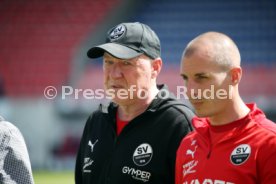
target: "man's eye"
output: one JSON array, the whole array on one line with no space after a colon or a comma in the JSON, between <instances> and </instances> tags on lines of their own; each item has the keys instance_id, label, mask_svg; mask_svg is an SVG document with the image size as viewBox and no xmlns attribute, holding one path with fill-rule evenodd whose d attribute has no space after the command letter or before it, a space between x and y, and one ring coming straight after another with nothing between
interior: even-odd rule
<instances>
[{"instance_id":1,"label":"man's eye","mask_svg":"<svg viewBox=\"0 0 276 184\"><path fill-rule=\"evenodd\" d=\"M199 76L195 79L200 80L204 80L208 78L207 76Z\"/></svg>"},{"instance_id":2,"label":"man's eye","mask_svg":"<svg viewBox=\"0 0 276 184\"><path fill-rule=\"evenodd\" d=\"M182 79L185 81L189 80L188 79L188 77L186 76L182 76Z\"/></svg>"},{"instance_id":3,"label":"man's eye","mask_svg":"<svg viewBox=\"0 0 276 184\"><path fill-rule=\"evenodd\" d=\"M131 63L129 61L125 60L122 62L124 65L130 65Z\"/></svg>"},{"instance_id":4,"label":"man's eye","mask_svg":"<svg viewBox=\"0 0 276 184\"><path fill-rule=\"evenodd\" d=\"M105 60L105 64L110 65L114 63L114 62L109 60Z\"/></svg>"}]
</instances>

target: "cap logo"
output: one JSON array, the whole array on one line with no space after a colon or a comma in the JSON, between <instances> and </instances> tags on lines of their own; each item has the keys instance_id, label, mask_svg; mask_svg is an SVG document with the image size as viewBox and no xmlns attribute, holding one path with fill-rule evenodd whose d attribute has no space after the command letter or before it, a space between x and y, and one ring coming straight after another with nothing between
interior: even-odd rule
<instances>
[{"instance_id":1,"label":"cap logo","mask_svg":"<svg viewBox=\"0 0 276 184\"><path fill-rule=\"evenodd\" d=\"M123 36L126 31L126 29L124 25L118 25L117 27L113 29L109 36L111 40L112 41L116 40Z\"/></svg>"}]
</instances>

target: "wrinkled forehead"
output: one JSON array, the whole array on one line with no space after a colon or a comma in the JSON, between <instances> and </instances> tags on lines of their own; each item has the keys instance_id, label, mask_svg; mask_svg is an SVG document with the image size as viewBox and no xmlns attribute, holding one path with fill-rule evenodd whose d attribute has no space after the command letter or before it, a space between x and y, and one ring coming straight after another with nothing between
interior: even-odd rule
<instances>
[{"instance_id":1,"label":"wrinkled forehead","mask_svg":"<svg viewBox=\"0 0 276 184\"><path fill-rule=\"evenodd\" d=\"M113 56L107 52L105 52L103 56L104 59L111 59L126 60L131 60L138 59L138 58L151 60L153 59L151 59L147 56L144 54L138 56L128 59L124 59L118 58Z\"/></svg>"}]
</instances>

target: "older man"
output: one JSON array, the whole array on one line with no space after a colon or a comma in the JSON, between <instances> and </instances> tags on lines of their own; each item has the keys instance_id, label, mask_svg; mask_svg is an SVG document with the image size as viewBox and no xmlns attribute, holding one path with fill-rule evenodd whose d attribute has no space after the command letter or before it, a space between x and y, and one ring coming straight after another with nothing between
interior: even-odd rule
<instances>
[{"instance_id":1,"label":"older man","mask_svg":"<svg viewBox=\"0 0 276 184\"><path fill-rule=\"evenodd\" d=\"M106 108L102 106L88 118L82 138L77 158L75 173L75 180L77 184L89 184L93 183L132 184L144 183L159 184L174 184L174 172L176 151L182 138L190 131L189 121L193 115L192 111L181 103L177 101L164 85L157 85L156 79L160 72L162 67L162 61L160 57L161 49L159 39L155 33L151 28L144 24L136 22L137 23L123 23L116 26L109 31L107 35L107 43L90 49L88 55L90 58L103 57L104 84L108 95L112 98L112 103Z\"/></svg>"}]
</instances>

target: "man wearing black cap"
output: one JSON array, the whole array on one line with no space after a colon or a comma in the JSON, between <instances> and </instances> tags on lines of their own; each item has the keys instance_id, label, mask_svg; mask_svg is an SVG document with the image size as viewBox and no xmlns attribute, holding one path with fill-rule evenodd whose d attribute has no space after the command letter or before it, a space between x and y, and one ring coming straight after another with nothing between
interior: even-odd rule
<instances>
[{"instance_id":1,"label":"man wearing black cap","mask_svg":"<svg viewBox=\"0 0 276 184\"><path fill-rule=\"evenodd\" d=\"M75 180L76 184L96 184L100 183L125 184L143 183L160 184L174 184L174 172L176 151L182 138L191 130L190 124L190 120L193 116L192 111L174 98L165 85L157 85L156 79L161 70L162 62L160 55L161 48L159 39L152 29L146 25L137 22L135 23L123 23L114 27L108 32L106 43L92 48L88 52L88 56L91 58L103 57L104 84L107 91L112 92L112 101L107 108L102 106L89 117L86 123L77 157L75 172Z\"/></svg>"}]
</instances>

